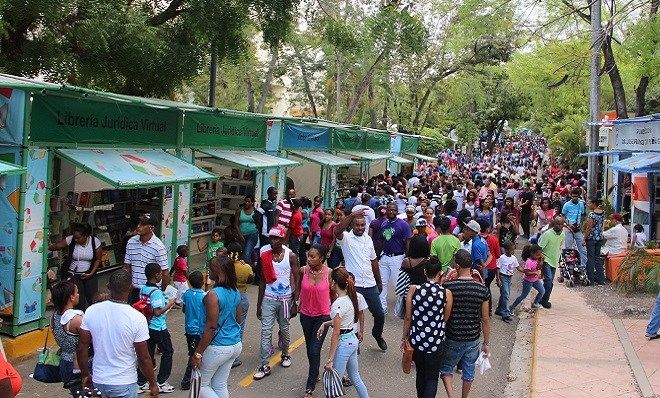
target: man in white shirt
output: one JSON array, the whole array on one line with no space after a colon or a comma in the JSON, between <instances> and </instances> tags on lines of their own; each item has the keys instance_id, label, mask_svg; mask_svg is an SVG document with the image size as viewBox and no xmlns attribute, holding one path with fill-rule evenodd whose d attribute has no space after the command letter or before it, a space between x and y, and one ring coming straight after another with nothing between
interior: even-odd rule
<instances>
[{"instance_id":1,"label":"man in white shirt","mask_svg":"<svg viewBox=\"0 0 660 398\"><path fill-rule=\"evenodd\" d=\"M623 218L620 214L616 213L611 215L611 221L613 225L602 233L604 239L606 239L605 245L602 247L601 252L604 255L615 255L623 253L627 248L628 244L628 231L622 224Z\"/></svg>"},{"instance_id":2,"label":"man in white shirt","mask_svg":"<svg viewBox=\"0 0 660 398\"><path fill-rule=\"evenodd\" d=\"M127 243L124 262L126 271L131 272L133 288L129 297L129 303L132 304L139 300L140 290L146 283L145 268L148 263L157 263L163 271L162 274L161 289L164 291L170 282L170 277L167 251L161 240L154 233L156 227L158 223L155 217L149 214L144 214L140 219L137 228L137 235L129 239Z\"/></svg>"},{"instance_id":3,"label":"man in white shirt","mask_svg":"<svg viewBox=\"0 0 660 398\"><path fill-rule=\"evenodd\" d=\"M353 213L362 210L364 211L364 216L366 220L367 225L370 225L372 221L376 219L375 212L368 204L371 199L371 195L367 193L363 193L361 197L361 202L362 204L354 206L352 210Z\"/></svg>"},{"instance_id":4,"label":"man in white shirt","mask_svg":"<svg viewBox=\"0 0 660 398\"><path fill-rule=\"evenodd\" d=\"M363 295L374 318L374 325L372 331L372 335L376 340L380 349L384 351L388 348L382 336L385 316L379 295L382 290L382 284L378 262L372 239L366 232L367 226L363 211L352 212L352 213L343 219L340 224L335 227L334 234L341 247L344 258L346 269L354 275L356 290ZM345 231L352 223L352 230L349 232Z\"/></svg>"},{"instance_id":5,"label":"man in white shirt","mask_svg":"<svg viewBox=\"0 0 660 398\"><path fill-rule=\"evenodd\" d=\"M464 185L462 181L458 181L457 184L456 188L453 193L453 198L457 203L457 207L456 211L459 212L464 209L464 202L466 194L466 191Z\"/></svg>"},{"instance_id":6,"label":"man in white shirt","mask_svg":"<svg viewBox=\"0 0 660 398\"><path fill-rule=\"evenodd\" d=\"M108 284L111 299L93 305L88 308L80 327L80 337L77 349L77 357L81 373L83 387L94 388L98 389L104 397L133 398L138 397L137 374L137 366L149 382L151 398L158 396L159 390L147 344L149 337L148 325L145 317L126 303L132 287L130 274L124 270L118 270L111 275ZM91 378L88 365L89 359L89 349L92 342L94 347L93 378Z\"/></svg>"}]
</instances>

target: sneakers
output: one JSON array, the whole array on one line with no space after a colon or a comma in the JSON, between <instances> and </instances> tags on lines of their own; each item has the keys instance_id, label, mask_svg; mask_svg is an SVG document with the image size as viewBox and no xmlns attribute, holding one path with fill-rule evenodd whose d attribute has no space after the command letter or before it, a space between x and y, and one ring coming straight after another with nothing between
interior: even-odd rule
<instances>
[{"instance_id":1,"label":"sneakers","mask_svg":"<svg viewBox=\"0 0 660 398\"><path fill-rule=\"evenodd\" d=\"M353 386L353 382L351 380L348 376L343 376L342 379L342 384L344 387L348 387Z\"/></svg>"},{"instance_id":2,"label":"sneakers","mask_svg":"<svg viewBox=\"0 0 660 398\"><path fill-rule=\"evenodd\" d=\"M502 320L507 323L509 323L514 319L510 316L505 316L507 317L502 317Z\"/></svg>"},{"instance_id":3,"label":"sneakers","mask_svg":"<svg viewBox=\"0 0 660 398\"><path fill-rule=\"evenodd\" d=\"M271 373L271 368L267 364L256 369L255 374L254 372L253 379L256 380L260 380L270 375Z\"/></svg>"},{"instance_id":4,"label":"sneakers","mask_svg":"<svg viewBox=\"0 0 660 398\"><path fill-rule=\"evenodd\" d=\"M537 309L541 308L541 305L537 303L533 303L531 306L532 309Z\"/></svg>"},{"instance_id":5,"label":"sneakers","mask_svg":"<svg viewBox=\"0 0 660 398\"><path fill-rule=\"evenodd\" d=\"M382 351L386 351L387 349L387 344L385 340L381 337L376 337L376 341L378 345L378 346Z\"/></svg>"},{"instance_id":6,"label":"sneakers","mask_svg":"<svg viewBox=\"0 0 660 398\"><path fill-rule=\"evenodd\" d=\"M159 393L171 393L176 389L166 381L162 383L158 383L159 391Z\"/></svg>"},{"instance_id":7,"label":"sneakers","mask_svg":"<svg viewBox=\"0 0 660 398\"><path fill-rule=\"evenodd\" d=\"M285 368L287 368L291 366L291 356L289 355L282 355L281 358L281 366Z\"/></svg>"},{"instance_id":8,"label":"sneakers","mask_svg":"<svg viewBox=\"0 0 660 398\"><path fill-rule=\"evenodd\" d=\"M543 308L550 309L552 306L550 302L549 301L545 301L540 303Z\"/></svg>"},{"instance_id":9,"label":"sneakers","mask_svg":"<svg viewBox=\"0 0 660 398\"><path fill-rule=\"evenodd\" d=\"M143 385L138 384L138 391L141 392L146 392L150 391L150 387L149 382L144 382L146 383L142 384Z\"/></svg>"},{"instance_id":10,"label":"sneakers","mask_svg":"<svg viewBox=\"0 0 660 398\"><path fill-rule=\"evenodd\" d=\"M238 358L236 358L232 364L232 369L242 365L242 361Z\"/></svg>"}]
</instances>

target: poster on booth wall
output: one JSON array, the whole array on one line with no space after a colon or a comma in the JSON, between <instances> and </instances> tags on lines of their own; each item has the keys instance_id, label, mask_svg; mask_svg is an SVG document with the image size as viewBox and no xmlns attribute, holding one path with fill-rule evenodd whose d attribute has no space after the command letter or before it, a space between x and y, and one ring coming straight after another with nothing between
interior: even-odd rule
<instances>
[{"instance_id":1,"label":"poster on booth wall","mask_svg":"<svg viewBox=\"0 0 660 398\"><path fill-rule=\"evenodd\" d=\"M174 226L174 216L175 218L174 209L173 186L167 186L163 188L162 211L163 217L161 227L161 234L160 238L168 253L168 263L170 266L173 264L174 256L171 250L169 250L172 246L174 238L173 228Z\"/></svg>"},{"instance_id":2,"label":"poster on booth wall","mask_svg":"<svg viewBox=\"0 0 660 398\"><path fill-rule=\"evenodd\" d=\"M12 145L21 145L23 141L24 114L25 106L25 101L26 95L24 91L10 88L0 87L0 143Z\"/></svg>"},{"instance_id":3,"label":"poster on booth wall","mask_svg":"<svg viewBox=\"0 0 660 398\"><path fill-rule=\"evenodd\" d=\"M44 266L44 245L45 231L46 189L49 155L45 148L30 148L28 152L24 207L24 222L21 265L21 288L19 293L18 318L19 325L25 323L39 319L42 313L41 300L44 283L42 279L42 273Z\"/></svg>"},{"instance_id":4,"label":"poster on booth wall","mask_svg":"<svg viewBox=\"0 0 660 398\"><path fill-rule=\"evenodd\" d=\"M15 287L15 277L18 231L18 219L20 188L20 176L16 175L0 177L0 315L9 316L13 315L13 306ZM16 147L0 147L0 159L15 164L21 164L20 148Z\"/></svg>"}]
</instances>

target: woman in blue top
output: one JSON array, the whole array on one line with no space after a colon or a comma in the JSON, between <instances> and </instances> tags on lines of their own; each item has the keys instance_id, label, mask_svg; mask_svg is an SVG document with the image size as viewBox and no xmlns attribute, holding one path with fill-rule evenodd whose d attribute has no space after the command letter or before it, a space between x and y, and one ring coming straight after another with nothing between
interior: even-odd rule
<instances>
[{"instance_id":1,"label":"woman in blue top","mask_svg":"<svg viewBox=\"0 0 660 398\"><path fill-rule=\"evenodd\" d=\"M232 364L242 351L240 328L237 320L242 318L242 311L240 305L240 294L237 289L237 278L234 267L234 263L227 255L213 257L210 262L210 278L216 282L214 288L207 293L203 301L205 309L206 323L199 343L191 360L193 368L199 368L201 375L201 396L208 398L219 397L224 398L229 397L227 383Z\"/></svg>"},{"instance_id":2,"label":"woman in blue top","mask_svg":"<svg viewBox=\"0 0 660 398\"><path fill-rule=\"evenodd\" d=\"M253 217L255 209L254 204L254 197L250 195L246 195L244 199L244 203L242 207L236 210L235 219L238 220L239 241L243 243L243 260L248 264L254 264L252 259L254 250L257 245L259 236L257 227ZM227 245L231 242L224 242Z\"/></svg>"}]
</instances>

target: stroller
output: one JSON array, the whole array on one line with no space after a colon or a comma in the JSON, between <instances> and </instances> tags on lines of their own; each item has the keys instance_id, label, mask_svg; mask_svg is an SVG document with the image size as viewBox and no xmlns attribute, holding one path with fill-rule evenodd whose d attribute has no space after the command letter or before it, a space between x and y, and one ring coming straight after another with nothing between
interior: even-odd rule
<instances>
[{"instance_id":1,"label":"stroller","mask_svg":"<svg viewBox=\"0 0 660 398\"><path fill-rule=\"evenodd\" d=\"M573 287L575 284L580 283L585 286L589 284L586 271L586 267L581 264L579 254L576 249L562 249L559 264L560 273L557 279L558 283L563 283L565 280L567 287Z\"/></svg>"}]
</instances>

